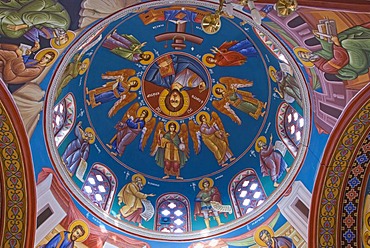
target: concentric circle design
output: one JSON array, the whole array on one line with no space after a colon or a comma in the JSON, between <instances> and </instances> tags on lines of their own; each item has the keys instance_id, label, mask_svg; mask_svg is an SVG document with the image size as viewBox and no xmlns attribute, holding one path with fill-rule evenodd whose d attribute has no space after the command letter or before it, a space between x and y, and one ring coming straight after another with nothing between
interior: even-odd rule
<instances>
[{"instance_id":1,"label":"concentric circle design","mask_svg":"<svg viewBox=\"0 0 370 248\"><path fill-rule=\"evenodd\" d=\"M53 83L48 90L44 125L51 158L58 173L65 181L69 191L85 207L105 223L128 233L151 239L168 240L194 240L204 237L205 222L200 212L196 212L199 201L199 192L212 186L221 201L211 207L228 213L227 219L221 215L220 220L225 224L220 226L212 219L207 236L219 235L249 224L251 228L259 223L252 222L267 211L282 196L296 176L306 155L311 122L309 99L304 77L289 52L268 30L255 24L245 13L236 11L233 19L222 18L222 28L214 35L203 33L200 22L206 14L213 13L218 6L213 3L194 1L176 1L176 6L167 6L164 1L150 1L123 10L97 23L76 39L59 64L52 78ZM164 233L159 230L170 230L170 225L165 227L158 204L177 195L177 203L184 204L186 212L180 221L188 223L181 236L174 232ZM268 68L279 70L290 67L290 79L298 81L302 102L302 107L293 98L285 99L272 90L279 82L277 77L272 80ZM135 182L146 201L142 209L153 213L135 218L127 218L124 206L122 191L130 182ZM104 205L98 203L105 197L88 197L90 189L86 187L91 180L92 171L96 174L97 168L107 168L105 182L115 181ZM63 81L63 74L78 53L88 68L67 84L56 99L56 93ZM61 105L73 113L65 116L77 116L68 120L68 125L57 146L55 139L55 109ZM248 209L241 199L247 193L231 191L247 187L246 177L253 181L253 190L257 190L255 204ZM281 149L272 151L280 160L281 166L261 165L262 155L270 144ZM289 119L301 124L298 142L294 143L289 133L292 129ZM278 56L273 53L277 50L265 45L267 40L282 53ZM211 184L200 184L206 177ZM145 229L138 227L138 218ZM241 215L234 213L239 206ZM257 139L263 142L256 148ZM83 157L78 163L73 159Z\"/></svg>"}]
</instances>

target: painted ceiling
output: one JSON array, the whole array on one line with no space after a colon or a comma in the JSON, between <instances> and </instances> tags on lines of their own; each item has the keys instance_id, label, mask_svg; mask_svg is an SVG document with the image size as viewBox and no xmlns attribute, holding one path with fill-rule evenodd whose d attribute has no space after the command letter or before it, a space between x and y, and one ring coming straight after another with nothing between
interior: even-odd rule
<instances>
[{"instance_id":1,"label":"painted ceiling","mask_svg":"<svg viewBox=\"0 0 370 248\"><path fill-rule=\"evenodd\" d=\"M2 79L19 109L29 138L37 189L37 225L35 245L52 245L65 232L66 241L80 247L173 247L174 243L181 247L306 247L308 243L308 223L316 177L330 178L333 185L340 181L333 173L320 171L320 163L328 138L346 105L368 82L368 66L369 13L342 12L329 9L320 10L303 7L286 17L279 15L271 4L256 4L262 24L252 17L251 8L228 0L220 17L220 28L216 32L204 23L204 18L214 14L219 2L197 1L144 1L124 4L109 0L104 8L92 0L74 1L10 1L0 3L3 9L12 12L1 31L0 48ZM74 240L71 235L79 223L85 232ZM365 137L368 124L365 117L359 118ZM366 156L360 153L355 161L362 164ZM360 208L366 213L367 200L361 200ZM367 192L366 178L361 189ZM331 197L322 191L323 200ZM351 237L344 236L349 245ZM325 230L331 224L323 224Z\"/></svg>"}]
</instances>

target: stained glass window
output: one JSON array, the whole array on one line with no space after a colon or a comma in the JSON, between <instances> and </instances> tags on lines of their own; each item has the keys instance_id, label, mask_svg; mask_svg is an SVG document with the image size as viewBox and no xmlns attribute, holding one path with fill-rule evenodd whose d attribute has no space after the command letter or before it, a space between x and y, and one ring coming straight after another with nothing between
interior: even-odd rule
<instances>
[{"instance_id":1,"label":"stained glass window","mask_svg":"<svg viewBox=\"0 0 370 248\"><path fill-rule=\"evenodd\" d=\"M247 214L260 205L264 202L267 198L261 183L257 175L254 170L250 169L246 169L234 177L230 185L229 192L233 203L234 211L237 217L240 217Z\"/></svg>"},{"instance_id":2,"label":"stained glass window","mask_svg":"<svg viewBox=\"0 0 370 248\"><path fill-rule=\"evenodd\" d=\"M112 204L113 198L116 188L116 178L108 168L101 164L94 164L87 177L86 178L82 188L84 195L99 207L105 211L109 212Z\"/></svg>"},{"instance_id":3,"label":"stained glass window","mask_svg":"<svg viewBox=\"0 0 370 248\"><path fill-rule=\"evenodd\" d=\"M56 146L58 147L71 130L75 122L76 116L76 105L75 100L72 94L68 93L57 105L55 105L53 113L53 122L52 124L55 142L56 142Z\"/></svg>"},{"instance_id":4,"label":"stained glass window","mask_svg":"<svg viewBox=\"0 0 370 248\"><path fill-rule=\"evenodd\" d=\"M278 134L280 138L285 144L293 156L296 156L299 146L301 142L304 125L304 119L290 104L286 103L282 103L279 107L277 120Z\"/></svg>"},{"instance_id":5,"label":"stained glass window","mask_svg":"<svg viewBox=\"0 0 370 248\"><path fill-rule=\"evenodd\" d=\"M165 194L159 197L156 204L156 221L155 219L156 230L161 232L176 233L182 233L190 231L190 213L189 202L187 198L179 194L175 193L168 193L170 194Z\"/></svg>"}]
</instances>

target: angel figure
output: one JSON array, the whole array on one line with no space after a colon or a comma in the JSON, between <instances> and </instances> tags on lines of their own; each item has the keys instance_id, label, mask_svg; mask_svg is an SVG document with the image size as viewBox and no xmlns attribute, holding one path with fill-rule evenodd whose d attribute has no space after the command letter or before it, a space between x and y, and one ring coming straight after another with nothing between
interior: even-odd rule
<instances>
[{"instance_id":1,"label":"angel figure","mask_svg":"<svg viewBox=\"0 0 370 248\"><path fill-rule=\"evenodd\" d=\"M240 125L241 121L234 111L230 106L231 105L236 108L243 112L248 114L252 117L257 120L261 115L262 117L265 115L265 111L261 111L266 108L267 102L264 103L254 97L250 92L238 90L238 88L251 87L253 84L253 82L247 80L230 77L221 77L219 80L220 84L213 85L213 92L214 96L222 100L217 101L213 101L212 104L217 110L226 115L230 117L232 120Z\"/></svg>"},{"instance_id":2,"label":"angel figure","mask_svg":"<svg viewBox=\"0 0 370 248\"><path fill-rule=\"evenodd\" d=\"M235 159L232 152L229 147L228 139L226 138L230 135L225 131L222 121L216 112L211 112L212 118L211 120L208 113L202 110L196 117L196 122L192 121L189 122L189 130L194 146L195 153L198 154L201 150L201 140L213 154L217 161L219 165L223 167L228 165L227 161L233 162Z\"/></svg>"},{"instance_id":3,"label":"angel figure","mask_svg":"<svg viewBox=\"0 0 370 248\"><path fill-rule=\"evenodd\" d=\"M122 156L125 151L126 147L132 143L137 136L141 133L141 137L139 145L139 150L143 151L146 145L147 141L153 130L156 122L155 118L152 118L152 112L146 107L139 107L139 103L135 103L128 109L126 113L123 117L121 121L117 123L115 127L117 131L117 133L110 141L106 146L112 150L111 154L115 156ZM136 118L132 117L136 114Z\"/></svg>"},{"instance_id":4,"label":"angel figure","mask_svg":"<svg viewBox=\"0 0 370 248\"><path fill-rule=\"evenodd\" d=\"M164 122L159 122L157 126L155 132L155 136L151 148L151 155L155 156L156 164L164 169L165 177L164 175L163 179L167 179L171 176L175 176L179 180L184 179L180 175L180 170L185 164L189 157L188 140L188 134L187 127L185 123L181 124L181 128L176 121L171 121L166 124L166 127L164 131Z\"/></svg>"},{"instance_id":5,"label":"angel figure","mask_svg":"<svg viewBox=\"0 0 370 248\"><path fill-rule=\"evenodd\" d=\"M116 101L112 108L109 110L108 115L110 117L114 116L119 110L135 99L136 99L137 95L134 91L137 91L140 87L141 83L139 77L133 77L136 72L132 69L124 69L116 71L109 71L102 75L102 79L112 79L116 80L107 83L100 87L90 90L86 87L85 91L88 96L90 100L86 99L87 104L94 108L100 105L111 101L116 100Z\"/></svg>"}]
</instances>

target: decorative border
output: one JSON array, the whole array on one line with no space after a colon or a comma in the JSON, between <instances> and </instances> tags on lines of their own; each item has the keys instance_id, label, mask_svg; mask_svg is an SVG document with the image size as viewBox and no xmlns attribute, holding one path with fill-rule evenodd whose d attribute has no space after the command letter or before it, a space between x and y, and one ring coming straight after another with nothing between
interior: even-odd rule
<instances>
[{"instance_id":1,"label":"decorative border","mask_svg":"<svg viewBox=\"0 0 370 248\"><path fill-rule=\"evenodd\" d=\"M81 190L76 186L67 172L61 165L59 152L55 149L55 141L49 139L51 134L52 112L55 102L54 103L56 89L60 82L61 74L78 48L87 41L90 34L114 21L124 17L131 13L136 13L148 8L162 7L169 3L161 0L155 0L137 4L124 9L96 23L88 31L84 32L66 52L57 66L54 73L51 78L49 86L46 95L43 126L44 130L45 141L49 156L59 178L78 202L93 213L98 218L108 225L115 227L124 232L137 237L156 240L167 241L191 241L206 238L203 231L184 233L180 235L157 232L143 229L123 222L119 222L111 216L107 216L102 210L84 197ZM279 186L274 192L274 196L267 199L263 205L247 216L244 216L219 227L215 227L211 232L207 233L208 238L227 233L242 227L261 216L269 208L277 202L293 182L299 171L307 154L311 129L312 112L311 109L310 98L306 84L302 83L301 89L307 97L303 99L304 103L304 115L305 126L300 148L291 170L286 176ZM244 21L251 26L259 30L263 30L268 38L276 42L276 47L280 49L293 69L298 81L302 82L306 82L305 78L291 54L285 46L280 42L278 38L268 31L266 27L257 25L248 14L239 10L234 10L234 16ZM188 0L176 0L177 5L186 5L216 9L218 8L218 3L207 0L202 1Z\"/></svg>"},{"instance_id":2,"label":"decorative border","mask_svg":"<svg viewBox=\"0 0 370 248\"><path fill-rule=\"evenodd\" d=\"M325 149L312 195L317 197L312 199L309 226L309 247L358 247L362 245L360 231L362 222L360 218L362 214L362 204L368 179L365 175L369 173L369 167L370 143L369 139L370 125L370 85L367 85L351 100L342 114L333 130Z\"/></svg>"},{"instance_id":3,"label":"decorative border","mask_svg":"<svg viewBox=\"0 0 370 248\"><path fill-rule=\"evenodd\" d=\"M33 247L35 238L36 224L36 211L37 207L35 198L36 190L31 152L27 135L21 117L11 96L6 87L5 83L0 78L0 93L1 97L0 102L0 177L1 185L0 196L1 204L0 215L1 219L0 228L0 247Z\"/></svg>"}]
</instances>

